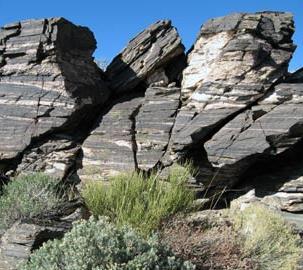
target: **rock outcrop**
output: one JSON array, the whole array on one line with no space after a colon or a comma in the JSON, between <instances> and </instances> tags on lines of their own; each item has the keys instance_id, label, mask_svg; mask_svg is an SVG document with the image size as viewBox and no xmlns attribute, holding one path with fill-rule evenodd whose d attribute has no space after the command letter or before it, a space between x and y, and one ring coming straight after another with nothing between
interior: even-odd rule
<instances>
[{"instance_id":1,"label":"rock outcrop","mask_svg":"<svg viewBox=\"0 0 303 270\"><path fill-rule=\"evenodd\" d=\"M176 29L172 27L170 21L159 21L149 27L134 38L123 51L113 61L109 66L106 72L109 78L111 88L119 95L102 114L98 120L95 128L83 143L83 168L79 173L81 179L103 179L120 172L138 170L150 170L159 166L168 146L171 132L180 103L180 88L175 86L180 83L181 71L185 64L184 48Z\"/></svg>"},{"instance_id":2,"label":"rock outcrop","mask_svg":"<svg viewBox=\"0 0 303 270\"><path fill-rule=\"evenodd\" d=\"M261 141L264 136L259 123L271 114L263 115L274 107L270 106L262 109L256 105L262 99L268 103L270 98L264 97L273 91L273 86L287 74L288 64L295 48L291 39L294 29L292 15L287 13L266 12L253 14L237 14L210 20L202 27L198 38L193 49L188 56L188 64L183 73L182 94L185 101L177 117L173 132L172 152L180 156L191 155L192 150L199 148L206 151L207 158L211 164L211 171L203 175L204 180L211 179L226 185L232 184L236 178L247 166L242 169L237 166L232 170L229 165L244 160L256 153L262 153L266 150ZM257 140L248 142L244 134ZM282 117L293 113L289 109ZM284 132L288 127L280 127ZM251 131L246 130L251 126ZM275 135L274 132L267 135ZM220 178L221 173L224 179ZM275 110L270 113L274 114Z\"/></svg>"},{"instance_id":3,"label":"rock outcrop","mask_svg":"<svg viewBox=\"0 0 303 270\"><path fill-rule=\"evenodd\" d=\"M106 179L110 176L125 171L150 171L156 169L165 171L173 163L191 159L198 172L196 182L209 191L213 186L216 191L246 185L243 189L248 192L245 179L254 179L271 173L271 165L258 176L253 173L266 164L273 164L277 161L294 159L294 150L302 146L303 84L303 68L292 74L288 74L288 64L295 49L292 39L294 24L292 14L280 12L262 12L253 14L239 13L210 20L202 26L194 45L187 55L187 64L183 45L177 31L168 20L159 21L148 27L129 42L124 50L113 60L104 74L95 64L92 56L96 43L92 33L85 27L76 26L62 18L23 21L3 26L0 32L0 131L2 139L0 143L0 170L7 174L44 171L64 179ZM297 212L302 210L301 172L297 172L290 183L286 180L276 188L270 188L261 198L276 204L282 210Z\"/></svg>"},{"instance_id":4,"label":"rock outcrop","mask_svg":"<svg viewBox=\"0 0 303 270\"><path fill-rule=\"evenodd\" d=\"M96 47L96 42L92 33L85 27L76 26L62 18L52 18L48 19L23 21L3 26L0 31L0 100L1 104L0 111L0 134L1 138L0 147L0 160L3 168L6 164L14 164L23 157L25 151L31 152L31 144L39 140L60 133L60 138L70 139L69 134L74 134L80 125L90 120L96 106L104 104L109 96L109 91L105 83L101 78L100 71L93 61L92 54ZM50 169L52 161L38 165L39 170ZM53 148L58 149L58 145L55 141ZM22 163L27 163L28 158L24 158ZM40 148L41 152L45 153L44 149ZM37 156L36 161L41 158ZM22 164L22 168L27 165Z\"/></svg>"},{"instance_id":5,"label":"rock outcrop","mask_svg":"<svg viewBox=\"0 0 303 270\"><path fill-rule=\"evenodd\" d=\"M202 26L195 43L186 57L180 36L169 20L162 20L152 24L130 41L124 50L115 57L105 72L99 69L92 56L97 44L89 28L74 25L63 18L54 18L23 21L4 25L0 31L0 187L10 181L11 175L41 171L55 176L73 185L90 180L106 180L111 176L128 171L137 171L147 175L155 169L161 178L175 162L191 161L197 173L189 181L189 186L194 188L198 195L203 194L203 199L197 198L197 204L220 206L220 198L225 199L223 204L239 204L240 208L255 201L284 212L285 218L296 223L302 235L303 227L303 153L303 68L292 74L288 73L288 64L296 47L293 43L294 24L292 14L280 12L261 12L252 14L238 13L210 20ZM72 221L87 217L81 201L73 201L49 212L27 220L20 220L2 235L0 242L0 269L16 269L18 263L26 261L32 252L47 240L60 237L72 227ZM211 215L212 210L204 215Z\"/></svg>"}]
</instances>

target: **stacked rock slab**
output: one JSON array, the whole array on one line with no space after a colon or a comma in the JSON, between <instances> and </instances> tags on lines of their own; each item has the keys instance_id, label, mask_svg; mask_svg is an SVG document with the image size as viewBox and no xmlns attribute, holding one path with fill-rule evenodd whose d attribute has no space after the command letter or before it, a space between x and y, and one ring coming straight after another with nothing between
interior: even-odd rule
<instances>
[{"instance_id":1,"label":"stacked rock slab","mask_svg":"<svg viewBox=\"0 0 303 270\"><path fill-rule=\"evenodd\" d=\"M303 83L281 83L274 87L273 91L249 109L240 114L227 124L217 133L205 145L209 160L216 166L220 167L222 174L227 166L231 172L237 170L239 174L248 168L257 160L265 160L276 155L281 154L290 149L303 138ZM233 177L233 181L237 180Z\"/></svg>"},{"instance_id":2,"label":"stacked rock slab","mask_svg":"<svg viewBox=\"0 0 303 270\"><path fill-rule=\"evenodd\" d=\"M118 55L113 60L108 67L106 72L111 82L110 86L118 92L124 92L132 90L143 81L148 84L161 81L167 83L176 79L184 67L185 66L184 47L181 42L181 39L176 29L171 25L171 21L167 20L161 20L151 25L130 41L125 49Z\"/></svg>"},{"instance_id":3,"label":"stacked rock slab","mask_svg":"<svg viewBox=\"0 0 303 270\"><path fill-rule=\"evenodd\" d=\"M96 128L91 133L89 137L83 142L83 159L82 163L83 169L78 172L81 179L103 179L121 172L139 170L150 170L158 165L167 148L179 105L180 93L180 88L175 86L178 82L181 70L185 63L184 48L176 29L171 25L170 21L159 21L149 27L134 38L122 52L113 61L109 66L106 72L110 80L110 85L117 96L107 110L103 112L96 124Z\"/></svg>"},{"instance_id":4,"label":"stacked rock slab","mask_svg":"<svg viewBox=\"0 0 303 270\"><path fill-rule=\"evenodd\" d=\"M22 156L25 149L30 150L33 141L38 142L40 138L53 135L60 131L62 137L66 131L72 135L82 121L86 121L92 117L92 109L97 105L103 104L109 96L109 91L101 78L99 70L93 61L92 54L96 47L96 42L92 33L85 27L76 26L62 18L51 18L49 19L23 21L3 26L0 31L0 118L0 133L1 137L0 148L0 158L1 164L8 160L11 161ZM52 167L51 162L45 162L37 167L42 170ZM39 154L34 160L39 161Z\"/></svg>"},{"instance_id":5,"label":"stacked rock slab","mask_svg":"<svg viewBox=\"0 0 303 270\"><path fill-rule=\"evenodd\" d=\"M177 117L173 132L172 153L178 156L190 155L192 150L200 148L202 153L205 142L208 159L214 169L210 176L218 175L218 168L224 166L223 157L227 163L233 162L225 149L236 139L231 132L236 123L238 130L245 131L263 112L256 108L252 110L246 110L272 90L272 85L286 75L289 61L295 48L291 38L294 31L294 25L292 15L288 13L265 12L252 14L237 14L210 20L203 26L193 49L188 56L188 67L183 71L182 94L185 101ZM239 159L244 159L249 155L246 151L258 152L263 142L259 132L258 134L260 141L248 144L240 138L239 143L246 145ZM224 174L225 179L230 174L234 177L239 172L226 170ZM218 158L222 158L222 162L218 162ZM284 131L287 127L281 126Z\"/></svg>"}]
</instances>

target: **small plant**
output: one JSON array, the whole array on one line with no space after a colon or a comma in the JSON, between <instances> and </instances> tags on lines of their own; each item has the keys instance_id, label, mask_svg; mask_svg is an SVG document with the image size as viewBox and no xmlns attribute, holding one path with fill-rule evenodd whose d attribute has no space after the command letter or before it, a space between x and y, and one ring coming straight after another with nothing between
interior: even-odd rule
<instances>
[{"instance_id":1,"label":"small plant","mask_svg":"<svg viewBox=\"0 0 303 270\"><path fill-rule=\"evenodd\" d=\"M235 215L235 230L241 232L243 237L243 247L246 254L257 262L260 270L268 270L273 269L288 270L295 269L297 263L302 251L298 240L298 236L293 233L289 225L288 226L280 215L259 204L253 204Z\"/></svg>"},{"instance_id":2,"label":"small plant","mask_svg":"<svg viewBox=\"0 0 303 270\"><path fill-rule=\"evenodd\" d=\"M7 185L3 186L2 193L0 197L0 230L5 230L17 220L21 218L26 218L34 216L44 211L46 211L58 205L61 201L56 192L56 185L59 183L54 179L42 173L37 173L35 174L20 176L10 181Z\"/></svg>"},{"instance_id":3,"label":"small plant","mask_svg":"<svg viewBox=\"0 0 303 270\"><path fill-rule=\"evenodd\" d=\"M107 216L118 225L130 224L145 236L157 228L161 220L177 212L186 210L192 207L194 199L194 193L186 187L186 183L190 174L190 167L173 166L171 169L166 181L161 181L155 173L145 179L141 174L134 173L122 174L111 178L109 186L99 182L92 182L86 185L83 191L83 196L88 207L95 216Z\"/></svg>"},{"instance_id":4,"label":"small plant","mask_svg":"<svg viewBox=\"0 0 303 270\"><path fill-rule=\"evenodd\" d=\"M97 220L90 218L90 220L77 222L71 231L65 235L63 239L59 240L50 241L45 244L31 256L30 260L27 264L20 267L20 270L47 270L51 269L56 270L99 270L103 269L114 270L132 270L143 269L148 270L165 269L169 270L188 269L194 269L194 266L188 262L183 262L175 257L168 249L160 245L156 237L151 237L146 240L137 235L135 231L127 227L118 228L111 224L104 217Z\"/></svg>"}]
</instances>

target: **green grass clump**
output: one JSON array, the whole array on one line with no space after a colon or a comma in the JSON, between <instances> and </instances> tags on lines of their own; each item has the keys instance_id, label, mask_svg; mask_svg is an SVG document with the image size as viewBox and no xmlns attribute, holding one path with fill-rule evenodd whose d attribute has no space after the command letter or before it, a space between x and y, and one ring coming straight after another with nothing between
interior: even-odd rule
<instances>
[{"instance_id":1,"label":"green grass clump","mask_svg":"<svg viewBox=\"0 0 303 270\"><path fill-rule=\"evenodd\" d=\"M236 214L234 218L236 231L242 232L244 253L258 263L258 269L263 270L269 270L273 269L288 270L295 269L302 251L298 240L298 236L294 234L290 227L279 214L259 204L253 204L242 211Z\"/></svg>"},{"instance_id":2,"label":"green grass clump","mask_svg":"<svg viewBox=\"0 0 303 270\"><path fill-rule=\"evenodd\" d=\"M110 223L103 217L98 220L91 218L87 221L82 220L75 224L70 232L66 233L62 240L49 241L31 255L29 262L19 268L21 270L57 270L61 269L68 270L87 270L91 269L98 270L135 270L139 269L152 270L162 269L181 270L190 270L195 268L190 262L179 260L170 250L160 244L157 238L153 236L146 239L143 238L132 229L126 226L119 228Z\"/></svg>"},{"instance_id":3,"label":"green grass clump","mask_svg":"<svg viewBox=\"0 0 303 270\"><path fill-rule=\"evenodd\" d=\"M173 166L171 169L166 181L161 181L155 173L145 179L141 174L133 173L127 173L115 176L111 179L108 186L101 182L92 182L86 185L82 193L88 207L95 216L107 216L119 226L129 224L145 236L157 228L161 220L177 212L186 210L192 207L194 199L194 193L186 187L186 183L191 172L189 167Z\"/></svg>"},{"instance_id":4,"label":"green grass clump","mask_svg":"<svg viewBox=\"0 0 303 270\"><path fill-rule=\"evenodd\" d=\"M11 226L15 221L21 218L28 218L36 215L44 211L46 211L58 205L62 200L57 196L56 189L57 181L49 176L41 173L30 174L17 177L2 187L2 193L0 197L0 230L4 230Z\"/></svg>"}]
</instances>

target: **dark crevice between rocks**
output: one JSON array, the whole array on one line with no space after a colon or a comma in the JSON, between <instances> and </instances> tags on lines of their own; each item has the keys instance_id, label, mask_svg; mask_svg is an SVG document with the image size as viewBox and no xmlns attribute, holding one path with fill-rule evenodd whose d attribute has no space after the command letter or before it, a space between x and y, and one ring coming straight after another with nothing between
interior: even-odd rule
<instances>
[{"instance_id":1,"label":"dark crevice between rocks","mask_svg":"<svg viewBox=\"0 0 303 270\"><path fill-rule=\"evenodd\" d=\"M149 172L150 173L156 170L157 171L162 171L163 169L172 165L172 161L168 162L164 162L165 157L169 154L168 151L172 150L170 149L172 138L172 132L175 125L178 113L180 110L182 106L181 94L181 90L180 88L180 92L178 108L176 110L171 116L174 120L173 119L173 123L169 131L169 137L166 145L163 151L163 154L157 163L154 168L150 169Z\"/></svg>"},{"instance_id":2,"label":"dark crevice between rocks","mask_svg":"<svg viewBox=\"0 0 303 270\"><path fill-rule=\"evenodd\" d=\"M292 180L297 170L298 176L302 174L303 170L303 151L302 153L303 145L303 138L291 147L282 153L274 156L264 153L249 158L254 159L254 160L250 166L239 177L239 182L226 192L224 196L224 199L228 204L233 200L243 195L249 191L255 188L255 195L260 198L277 193L284 184Z\"/></svg>"},{"instance_id":3,"label":"dark crevice between rocks","mask_svg":"<svg viewBox=\"0 0 303 270\"><path fill-rule=\"evenodd\" d=\"M139 172L139 168L137 158L137 152L138 148L136 138L136 132L137 134L136 127L136 118L139 113L140 109L142 106L142 104L140 104L140 105L136 107L132 113L129 118L130 119L132 124L131 127L131 133L132 147L135 169L135 171Z\"/></svg>"}]
</instances>

